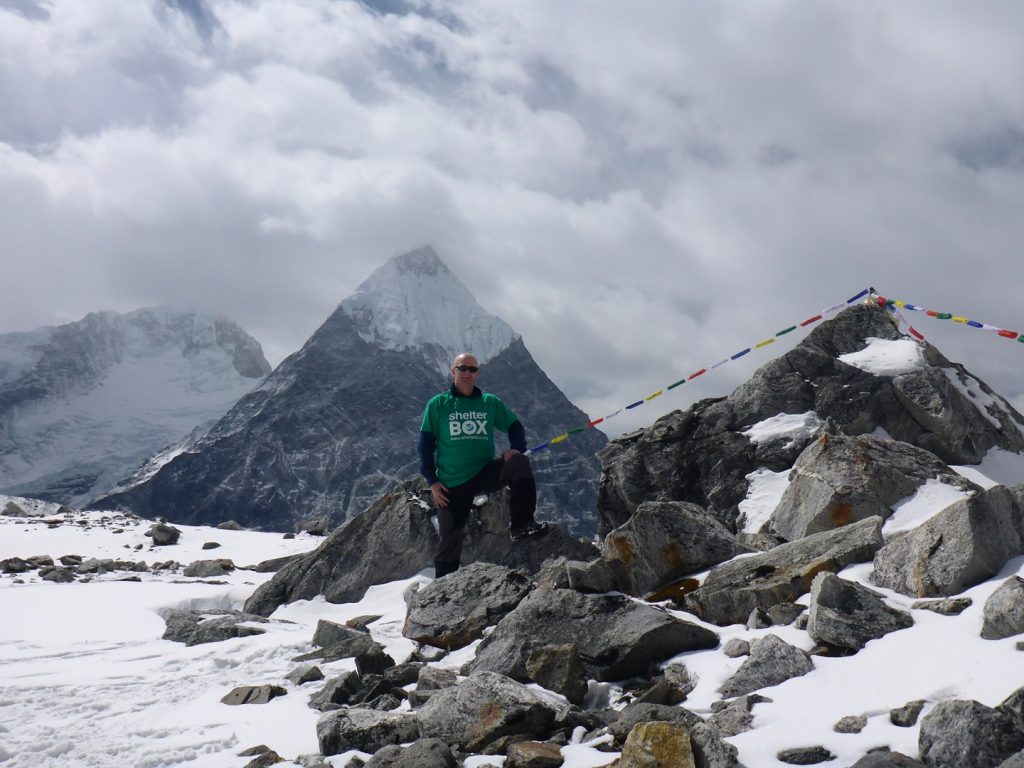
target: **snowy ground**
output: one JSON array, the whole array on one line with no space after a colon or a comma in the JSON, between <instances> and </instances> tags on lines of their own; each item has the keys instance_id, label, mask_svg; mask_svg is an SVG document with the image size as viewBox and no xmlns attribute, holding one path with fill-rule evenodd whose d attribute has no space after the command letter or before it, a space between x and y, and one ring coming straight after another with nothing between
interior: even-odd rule
<instances>
[{"instance_id":1,"label":"snowy ground","mask_svg":"<svg viewBox=\"0 0 1024 768\"><path fill-rule=\"evenodd\" d=\"M262 743L289 759L316 751L315 712L306 705L315 683L300 689L283 679L296 665L292 658L313 648L310 641L319 618L342 622L362 614L383 614L369 629L398 662L413 650L400 632L405 613L402 592L412 581L427 581L428 575L374 587L360 603L335 606L318 599L284 606L272 618L293 622L270 625L266 634L191 647L160 639L165 627L161 613L174 607L237 608L268 575L240 569L213 584L172 573L143 573L141 582L119 581L129 574L117 572L70 584L44 583L34 573L0 578L0 762L7 768L88 767L243 766L251 759L236 753ZM730 738L748 768L781 767L774 757L780 748L822 744L838 756L828 767L850 766L869 749L883 745L916 756L918 727L898 728L889 722L888 711L919 698L931 705L945 698L972 698L992 707L1024 683L1024 654L1016 648L1017 637L993 642L979 639L983 602L1006 577L1024 573L1024 558L1016 558L993 579L966 592L974 605L956 618L913 609L914 626L871 643L854 657L816 658L814 672L761 692L773 701L755 706L755 730ZM280 535L183 526L180 544L153 549L144 534L149 523L92 512L72 515L53 528L35 519L0 517L0 558L77 554L87 557L180 562L225 557L242 566L314 548L319 541L304 535L288 541ZM678 656L700 679L684 706L706 717L718 697L717 688L742 663L715 650ZM904 502L885 531L918 524L957 497L951 488L935 482ZM265 705L226 706L219 699L237 685L282 684L290 693ZM971 480L1024 478L1024 458L996 450L982 466L969 468ZM784 479L754 485L745 508L748 519L763 519L785 488ZM718 630L723 642L733 637L752 639L771 632L800 647L810 648L808 634L788 626L755 631L738 625ZM567 768L598 768L618 756L582 743L563 748ZM867 714L868 726L859 734L839 734L831 728L842 716ZM457 668L474 653L472 645L438 663ZM868 583L870 564L844 570L842 577ZM470 757L466 766L501 765L502 757ZM911 599L886 591L890 603L910 610ZM352 666L351 659L322 665L326 674ZM327 759L338 768L349 763L348 754ZM219 549L202 550L208 541L219 542ZM794 424L777 424L777 429L793 431ZM41 508L51 520L54 507Z\"/></svg>"}]
</instances>

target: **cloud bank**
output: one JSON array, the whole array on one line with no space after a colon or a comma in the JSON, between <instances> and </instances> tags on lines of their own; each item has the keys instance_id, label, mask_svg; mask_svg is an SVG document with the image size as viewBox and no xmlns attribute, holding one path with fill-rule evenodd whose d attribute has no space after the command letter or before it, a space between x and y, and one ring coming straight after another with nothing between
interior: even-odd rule
<instances>
[{"instance_id":1,"label":"cloud bank","mask_svg":"<svg viewBox=\"0 0 1024 768\"><path fill-rule=\"evenodd\" d=\"M228 315L259 339L274 364L297 349L343 298L389 256L429 242L486 308L510 322L554 381L591 416L599 417L872 285L885 295L1024 331L1021 307L1024 177L1024 49L1018 43L1024 7L1012 2L809 3L515 2L400 0L171 0L134 3L6 0L0 5L0 211L4 293L0 332L75 320L90 311L167 304ZM911 317L929 339L1017 403L1024 403L1019 347L997 336ZM752 354L634 412L616 428L636 426L700 397L726 394L765 359Z\"/></svg>"}]
</instances>

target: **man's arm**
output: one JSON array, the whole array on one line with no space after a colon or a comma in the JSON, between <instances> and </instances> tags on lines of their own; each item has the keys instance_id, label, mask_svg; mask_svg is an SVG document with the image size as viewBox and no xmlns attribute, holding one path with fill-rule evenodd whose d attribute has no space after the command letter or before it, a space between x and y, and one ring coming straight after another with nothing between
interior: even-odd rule
<instances>
[{"instance_id":1,"label":"man's arm","mask_svg":"<svg viewBox=\"0 0 1024 768\"><path fill-rule=\"evenodd\" d=\"M525 453L527 448L525 428L519 420L515 420L509 427L507 431L510 447L515 450L521 453Z\"/></svg>"},{"instance_id":2,"label":"man's arm","mask_svg":"<svg viewBox=\"0 0 1024 768\"><path fill-rule=\"evenodd\" d=\"M437 441L435 436L432 432L424 431L420 431L419 443L420 473L426 479L428 484L432 485L438 481L436 470L435 453Z\"/></svg>"}]
</instances>

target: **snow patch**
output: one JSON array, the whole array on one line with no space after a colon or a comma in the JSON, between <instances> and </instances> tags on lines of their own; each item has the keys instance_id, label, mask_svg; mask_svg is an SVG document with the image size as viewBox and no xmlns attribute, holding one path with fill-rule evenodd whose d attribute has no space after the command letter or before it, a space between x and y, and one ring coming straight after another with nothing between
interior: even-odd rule
<instances>
[{"instance_id":1,"label":"snow patch","mask_svg":"<svg viewBox=\"0 0 1024 768\"><path fill-rule=\"evenodd\" d=\"M898 533L914 529L952 504L973 495L972 493L945 483L932 477L911 496L893 505L894 514L883 524L882 533L886 538Z\"/></svg>"},{"instance_id":2,"label":"snow patch","mask_svg":"<svg viewBox=\"0 0 1024 768\"><path fill-rule=\"evenodd\" d=\"M778 439L788 439L790 445L798 441L810 439L825 423L812 411L800 414L779 414L757 423L742 431L754 444Z\"/></svg>"},{"instance_id":3,"label":"snow patch","mask_svg":"<svg viewBox=\"0 0 1024 768\"><path fill-rule=\"evenodd\" d=\"M866 339L867 347L860 351L839 356L838 360L877 376L891 377L909 373L922 368L926 365L921 347L911 339L888 340L870 337Z\"/></svg>"},{"instance_id":4,"label":"snow patch","mask_svg":"<svg viewBox=\"0 0 1024 768\"><path fill-rule=\"evenodd\" d=\"M1009 486L1024 483L1024 455L1012 452L998 447L991 448L978 466L951 466L952 469L965 478L985 489L998 485L1004 485Z\"/></svg>"},{"instance_id":5,"label":"snow patch","mask_svg":"<svg viewBox=\"0 0 1024 768\"><path fill-rule=\"evenodd\" d=\"M774 472L765 468L761 468L745 476L749 484L746 498L738 506L743 524L742 531L746 533L757 533L767 523L789 485L789 470Z\"/></svg>"}]
</instances>

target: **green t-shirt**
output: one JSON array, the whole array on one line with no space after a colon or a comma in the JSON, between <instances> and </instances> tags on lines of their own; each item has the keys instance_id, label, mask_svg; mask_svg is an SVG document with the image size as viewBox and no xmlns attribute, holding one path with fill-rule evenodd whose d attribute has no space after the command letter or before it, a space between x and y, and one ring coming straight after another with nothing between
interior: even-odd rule
<instances>
[{"instance_id":1,"label":"green t-shirt","mask_svg":"<svg viewBox=\"0 0 1024 768\"><path fill-rule=\"evenodd\" d=\"M427 403L420 430L434 434L436 441L436 463L438 479L450 488L466 482L476 475L495 455L494 430L506 431L518 418L496 395L482 392L480 396L456 397L449 391L435 396Z\"/></svg>"}]
</instances>

